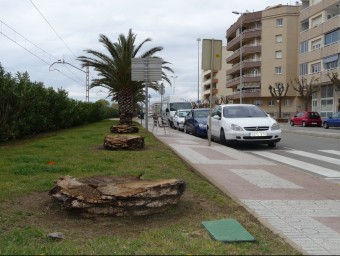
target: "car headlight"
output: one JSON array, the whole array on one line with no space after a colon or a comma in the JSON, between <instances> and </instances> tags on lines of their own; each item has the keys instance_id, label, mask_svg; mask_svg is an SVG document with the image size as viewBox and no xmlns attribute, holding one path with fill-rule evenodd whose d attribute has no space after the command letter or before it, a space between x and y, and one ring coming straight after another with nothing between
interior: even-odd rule
<instances>
[{"instance_id":1,"label":"car headlight","mask_svg":"<svg viewBox=\"0 0 340 256\"><path fill-rule=\"evenodd\" d=\"M197 125L201 128L205 128L207 126L205 124L201 123L200 123Z\"/></svg>"},{"instance_id":2,"label":"car headlight","mask_svg":"<svg viewBox=\"0 0 340 256\"><path fill-rule=\"evenodd\" d=\"M181 120L180 119L179 123L182 124L185 122Z\"/></svg>"},{"instance_id":3,"label":"car headlight","mask_svg":"<svg viewBox=\"0 0 340 256\"><path fill-rule=\"evenodd\" d=\"M238 131L244 131L244 130L241 126L234 124L230 124L230 126L231 130Z\"/></svg>"},{"instance_id":4,"label":"car headlight","mask_svg":"<svg viewBox=\"0 0 340 256\"><path fill-rule=\"evenodd\" d=\"M271 126L271 130L279 130L280 129L280 125L278 123L275 123Z\"/></svg>"}]
</instances>

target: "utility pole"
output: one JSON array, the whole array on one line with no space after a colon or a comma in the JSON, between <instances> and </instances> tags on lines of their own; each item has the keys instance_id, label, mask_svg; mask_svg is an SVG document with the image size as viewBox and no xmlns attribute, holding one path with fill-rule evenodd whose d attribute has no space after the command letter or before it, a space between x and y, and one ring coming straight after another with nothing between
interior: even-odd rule
<instances>
[{"instance_id":1,"label":"utility pole","mask_svg":"<svg viewBox=\"0 0 340 256\"><path fill-rule=\"evenodd\" d=\"M86 70L86 71L83 70L69 63L64 61L65 60L58 60L58 61L51 64L49 68L50 72L51 71L51 67L55 64L66 64L72 66L74 68L78 69L80 71L85 73L86 75L86 98L85 96L86 100L84 101L89 102L89 68L87 65Z\"/></svg>"}]
</instances>

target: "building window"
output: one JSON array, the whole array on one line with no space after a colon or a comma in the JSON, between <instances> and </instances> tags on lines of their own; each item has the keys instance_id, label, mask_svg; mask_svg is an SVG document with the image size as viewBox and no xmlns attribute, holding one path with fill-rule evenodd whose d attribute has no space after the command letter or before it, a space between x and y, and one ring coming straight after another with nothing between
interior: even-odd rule
<instances>
[{"instance_id":1,"label":"building window","mask_svg":"<svg viewBox=\"0 0 340 256\"><path fill-rule=\"evenodd\" d=\"M281 59L282 57L282 51L276 51L275 54L275 58L277 59Z\"/></svg>"},{"instance_id":2,"label":"building window","mask_svg":"<svg viewBox=\"0 0 340 256\"><path fill-rule=\"evenodd\" d=\"M311 65L311 69L312 73L317 73L321 71L321 63L319 62L320 63L316 63Z\"/></svg>"},{"instance_id":3,"label":"building window","mask_svg":"<svg viewBox=\"0 0 340 256\"><path fill-rule=\"evenodd\" d=\"M336 30L329 33L325 34L324 45L327 46L331 44L335 43L339 41L339 29Z\"/></svg>"},{"instance_id":4,"label":"building window","mask_svg":"<svg viewBox=\"0 0 340 256\"><path fill-rule=\"evenodd\" d=\"M299 73L300 75L304 75L308 74L308 64L306 63L302 63L301 65L300 63L300 68Z\"/></svg>"},{"instance_id":5,"label":"building window","mask_svg":"<svg viewBox=\"0 0 340 256\"><path fill-rule=\"evenodd\" d=\"M300 54L307 52L308 52L308 41L303 41L305 42L301 42L300 45Z\"/></svg>"},{"instance_id":6,"label":"building window","mask_svg":"<svg viewBox=\"0 0 340 256\"><path fill-rule=\"evenodd\" d=\"M284 105L288 107L289 105L290 107L292 103L291 99L285 99L284 101Z\"/></svg>"},{"instance_id":7,"label":"building window","mask_svg":"<svg viewBox=\"0 0 340 256\"><path fill-rule=\"evenodd\" d=\"M321 48L321 38L318 39L311 42L311 44L312 50L316 50Z\"/></svg>"},{"instance_id":8,"label":"building window","mask_svg":"<svg viewBox=\"0 0 340 256\"><path fill-rule=\"evenodd\" d=\"M283 20L281 17L280 19L276 19L276 25L279 26L283 26Z\"/></svg>"},{"instance_id":9,"label":"building window","mask_svg":"<svg viewBox=\"0 0 340 256\"><path fill-rule=\"evenodd\" d=\"M274 106L275 104L275 100L274 99L270 99L268 103L268 106Z\"/></svg>"},{"instance_id":10,"label":"building window","mask_svg":"<svg viewBox=\"0 0 340 256\"><path fill-rule=\"evenodd\" d=\"M311 26L314 27L319 25L320 23L321 25L322 19L322 15L320 15L316 17L311 20Z\"/></svg>"},{"instance_id":11,"label":"building window","mask_svg":"<svg viewBox=\"0 0 340 256\"><path fill-rule=\"evenodd\" d=\"M275 74L282 74L282 68L280 65L279 67L275 67Z\"/></svg>"},{"instance_id":12,"label":"building window","mask_svg":"<svg viewBox=\"0 0 340 256\"><path fill-rule=\"evenodd\" d=\"M282 35L276 35L276 43L282 43Z\"/></svg>"},{"instance_id":13,"label":"building window","mask_svg":"<svg viewBox=\"0 0 340 256\"><path fill-rule=\"evenodd\" d=\"M339 61L338 54L334 54L336 55L332 55L327 57L323 59L324 67L325 70L334 69L338 67L339 67Z\"/></svg>"},{"instance_id":14,"label":"building window","mask_svg":"<svg viewBox=\"0 0 340 256\"><path fill-rule=\"evenodd\" d=\"M256 99L258 100L254 100L253 103L253 104L258 106L262 106L263 102L263 100Z\"/></svg>"}]
</instances>

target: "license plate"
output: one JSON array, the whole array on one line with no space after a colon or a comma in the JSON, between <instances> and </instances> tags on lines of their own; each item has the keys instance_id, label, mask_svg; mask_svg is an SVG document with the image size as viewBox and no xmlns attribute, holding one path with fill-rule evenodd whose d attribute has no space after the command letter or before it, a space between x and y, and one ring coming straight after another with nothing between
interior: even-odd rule
<instances>
[{"instance_id":1,"label":"license plate","mask_svg":"<svg viewBox=\"0 0 340 256\"><path fill-rule=\"evenodd\" d=\"M267 132L252 132L251 131L250 136L267 136Z\"/></svg>"},{"instance_id":2,"label":"license plate","mask_svg":"<svg viewBox=\"0 0 340 256\"><path fill-rule=\"evenodd\" d=\"M312 124L318 124L316 122L312 122Z\"/></svg>"}]
</instances>

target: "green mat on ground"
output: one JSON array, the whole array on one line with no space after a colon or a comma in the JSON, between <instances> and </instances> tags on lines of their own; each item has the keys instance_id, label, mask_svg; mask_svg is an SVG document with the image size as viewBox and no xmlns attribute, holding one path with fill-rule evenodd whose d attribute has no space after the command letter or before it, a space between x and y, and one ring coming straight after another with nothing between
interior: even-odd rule
<instances>
[{"instance_id":1,"label":"green mat on ground","mask_svg":"<svg viewBox=\"0 0 340 256\"><path fill-rule=\"evenodd\" d=\"M202 221L202 224L207 230L214 239L219 241L228 242L251 242L255 241L255 239L237 220L233 219L222 219L220 220L206 221Z\"/></svg>"}]
</instances>

